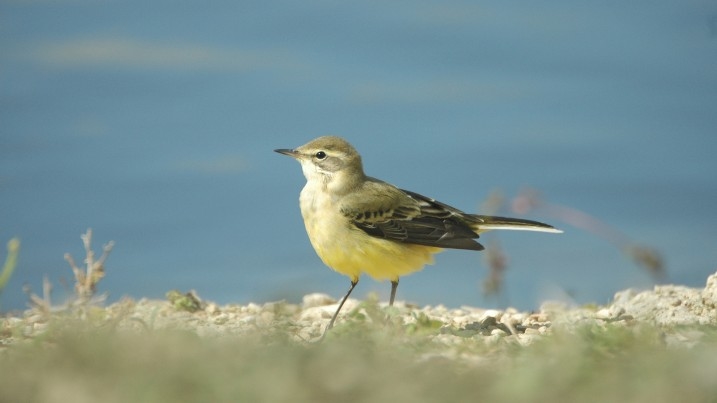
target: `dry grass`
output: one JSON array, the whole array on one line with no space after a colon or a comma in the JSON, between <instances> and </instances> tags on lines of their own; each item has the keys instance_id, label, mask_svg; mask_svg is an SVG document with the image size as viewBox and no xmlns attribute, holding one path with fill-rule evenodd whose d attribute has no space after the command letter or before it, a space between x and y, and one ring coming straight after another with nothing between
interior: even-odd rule
<instances>
[{"instance_id":1,"label":"dry grass","mask_svg":"<svg viewBox=\"0 0 717 403\"><path fill-rule=\"evenodd\" d=\"M440 353L448 347L436 341L442 332L430 320L407 326L396 324L375 324L360 317L349 318L321 343L307 343L288 339L286 326L278 326L269 333L201 338L192 331L155 329L150 325L134 331L123 330L105 319L79 319L74 315L54 315L43 335L5 348L0 354L0 395L3 401L26 402L174 402L197 401L226 402L326 401L373 402L531 401L544 402L563 401L699 402L714 401L717 391L717 332L714 328L699 327L701 337L690 347L665 343L662 329L649 326L583 326L571 330L556 328L548 335L525 347L505 337L494 343L486 343L486 337L478 334L462 338L452 357ZM22 334L22 330L5 327L5 333ZM670 329L671 333L688 333L694 329Z\"/></svg>"}]
</instances>

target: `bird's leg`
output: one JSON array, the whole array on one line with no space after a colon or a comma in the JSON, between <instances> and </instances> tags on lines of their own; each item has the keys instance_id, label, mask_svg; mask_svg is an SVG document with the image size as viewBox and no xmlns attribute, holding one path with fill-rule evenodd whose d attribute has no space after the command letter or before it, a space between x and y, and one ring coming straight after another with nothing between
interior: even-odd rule
<instances>
[{"instance_id":1,"label":"bird's leg","mask_svg":"<svg viewBox=\"0 0 717 403\"><path fill-rule=\"evenodd\" d=\"M396 279L391 281L391 291L389 303L389 306L393 306L398 285L399 281L398 276Z\"/></svg>"},{"instance_id":2,"label":"bird's leg","mask_svg":"<svg viewBox=\"0 0 717 403\"><path fill-rule=\"evenodd\" d=\"M328 331L332 328L337 317L344 304L358 282L358 278L351 280L351 285L348 291L341 301L337 309L331 319L322 336L322 339Z\"/></svg>"},{"instance_id":3,"label":"bird's leg","mask_svg":"<svg viewBox=\"0 0 717 403\"><path fill-rule=\"evenodd\" d=\"M398 277L395 278L397 279L391 280L391 293L389 303L389 307L392 307L394 303L396 293L399 281ZM389 312L385 318L384 325L388 325L390 323L391 319L391 313Z\"/></svg>"}]
</instances>

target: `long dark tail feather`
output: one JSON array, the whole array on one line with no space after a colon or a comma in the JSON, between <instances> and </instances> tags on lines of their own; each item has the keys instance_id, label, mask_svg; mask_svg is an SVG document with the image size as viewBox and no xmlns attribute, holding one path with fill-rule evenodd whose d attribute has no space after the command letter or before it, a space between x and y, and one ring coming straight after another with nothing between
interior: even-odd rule
<instances>
[{"instance_id":1,"label":"long dark tail feather","mask_svg":"<svg viewBox=\"0 0 717 403\"><path fill-rule=\"evenodd\" d=\"M530 220L506 217L475 215L470 216L475 220L471 225L476 232L481 232L489 230L520 230L535 231L557 233L561 233L564 231L554 228L553 226L539 222Z\"/></svg>"}]
</instances>

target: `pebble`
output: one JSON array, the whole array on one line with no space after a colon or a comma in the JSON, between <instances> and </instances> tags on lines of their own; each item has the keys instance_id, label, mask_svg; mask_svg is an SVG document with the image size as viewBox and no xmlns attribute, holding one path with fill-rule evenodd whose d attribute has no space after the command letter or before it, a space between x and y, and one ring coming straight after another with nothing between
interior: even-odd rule
<instances>
[{"instance_id":1,"label":"pebble","mask_svg":"<svg viewBox=\"0 0 717 403\"><path fill-rule=\"evenodd\" d=\"M419 307L410 304L398 303L385 313L396 319L393 323L415 324L421 315L444 325L440 329L430 330L426 335L432 343L458 351L462 346L482 340L488 343L513 343L527 346L541 338L550 336L554 328L570 331L584 325L623 326L641 321L666 327L668 345L691 345L700 340L701 334L674 330L675 325L717 325L717 273L708 277L705 289L666 285L643 291L627 290L617 293L611 304L593 309L573 307L560 303L546 303L535 313L521 312L514 308L503 310L485 309L463 306L458 309L449 309L442 305ZM319 338L337 307L337 301L324 293L307 294L300 304L290 304L282 301L262 304L230 305L220 306L212 302L206 302L200 311L190 312L174 309L168 301L143 299L135 301L121 301L105 308L108 320L120 319L119 328L135 331L143 331L167 328L178 328L196 331L201 336L212 337L231 334L267 333L274 328L287 330L294 340L308 342ZM0 346L17 343L17 339L31 339L46 331L50 322L47 314L36 310L29 310L20 315L0 318ZM348 320L346 314L360 306L361 301L349 299L344 306L338 321ZM366 315L364 320L378 317Z\"/></svg>"},{"instance_id":2,"label":"pebble","mask_svg":"<svg viewBox=\"0 0 717 403\"><path fill-rule=\"evenodd\" d=\"M503 313L500 311L492 309L491 309L484 311L483 315L480 320L483 321L490 317L490 318L494 318L498 320L501 318Z\"/></svg>"},{"instance_id":3,"label":"pebble","mask_svg":"<svg viewBox=\"0 0 717 403\"><path fill-rule=\"evenodd\" d=\"M264 311L259 314L256 318L255 322L257 326L262 327L269 327L274 321L276 315L273 312L269 311Z\"/></svg>"},{"instance_id":4,"label":"pebble","mask_svg":"<svg viewBox=\"0 0 717 403\"><path fill-rule=\"evenodd\" d=\"M305 309L300 313L299 320L304 321L317 321L325 319L330 318L335 310L335 308L331 309L324 306L319 306Z\"/></svg>"},{"instance_id":5,"label":"pebble","mask_svg":"<svg viewBox=\"0 0 717 403\"><path fill-rule=\"evenodd\" d=\"M219 308L216 303L210 302L209 304L208 302L204 310L207 314L212 315L218 314L221 312Z\"/></svg>"},{"instance_id":6,"label":"pebble","mask_svg":"<svg viewBox=\"0 0 717 403\"><path fill-rule=\"evenodd\" d=\"M331 297L327 294L319 293L311 293L313 294L308 294L303 297L302 302L302 306L304 309L322 306L329 305L336 303L336 300Z\"/></svg>"},{"instance_id":7,"label":"pebble","mask_svg":"<svg viewBox=\"0 0 717 403\"><path fill-rule=\"evenodd\" d=\"M529 327L530 328L526 328L524 334L527 335L536 335L540 334L540 333L539 329L537 329Z\"/></svg>"},{"instance_id":8,"label":"pebble","mask_svg":"<svg viewBox=\"0 0 717 403\"><path fill-rule=\"evenodd\" d=\"M536 341L542 337L538 334L531 334L525 333L527 334L521 334L517 335L517 339L519 343L523 346L527 346L532 344Z\"/></svg>"},{"instance_id":9,"label":"pebble","mask_svg":"<svg viewBox=\"0 0 717 403\"><path fill-rule=\"evenodd\" d=\"M599 310L595 313L595 317L598 319L607 320L612 318L613 316L611 311L607 308L604 308Z\"/></svg>"},{"instance_id":10,"label":"pebble","mask_svg":"<svg viewBox=\"0 0 717 403\"><path fill-rule=\"evenodd\" d=\"M229 315L228 315L224 313L221 313L213 318L213 323L216 324L221 325L227 323L230 319Z\"/></svg>"},{"instance_id":11,"label":"pebble","mask_svg":"<svg viewBox=\"0 0 717 403\"><path fill-rule=\"evenodd\" d=\"M493 336L505 336L509 334L504 331L504 330L497 328L495 328L491 330L490 335Z\"/></svg>"}]
</instances>

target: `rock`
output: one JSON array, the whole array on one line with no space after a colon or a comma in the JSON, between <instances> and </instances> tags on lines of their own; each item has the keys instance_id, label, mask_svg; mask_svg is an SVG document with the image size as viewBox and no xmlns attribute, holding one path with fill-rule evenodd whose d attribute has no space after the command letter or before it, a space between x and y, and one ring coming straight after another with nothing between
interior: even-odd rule
<instances>
[{"instance_id":1,"label":"rock","mask_svg":"<svg viewBox=\"0 0 717 403\"><path fill-rule=\"evenodd\" d=\"M702 292L702 297L705 304L710 306L714 309L717 305L717 273L716 273L709 276L707 280L705 289Z\"/></svg>"},{"instance_id":2,"label":"rock","mask_svg":"<svg viewBox=\"0 0 717 403\"><path fill-rule=\"evenodd\" d=\"M650 322L661 326L670 325L713 324L717 323L717 305L715 298L717 294L717 273L708 277L705 289L699 289L675 285L663 285L655 286L653 290L638 292L631 289L616 293L610 309L631 316L636 319Z\"/></svg>"},{"instance_id":3,"label":"rock","mask_svg":"<svg viewBox=\"0 0 717 403\"><path fill-rule=\"evenodd\" d=\"M311 293L313 294L308 294L303 297L302 302L302 306L304 309L322 306L334 304L338 302L327 294L319 293Z\"/></svg>"}]
</instances>

